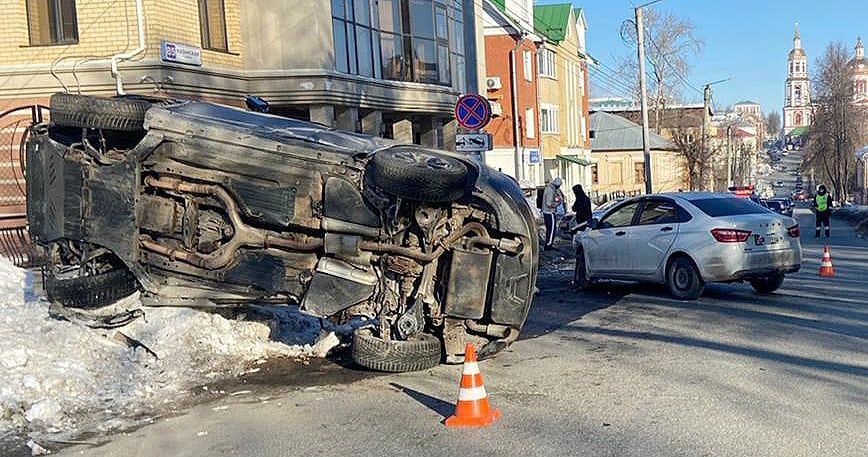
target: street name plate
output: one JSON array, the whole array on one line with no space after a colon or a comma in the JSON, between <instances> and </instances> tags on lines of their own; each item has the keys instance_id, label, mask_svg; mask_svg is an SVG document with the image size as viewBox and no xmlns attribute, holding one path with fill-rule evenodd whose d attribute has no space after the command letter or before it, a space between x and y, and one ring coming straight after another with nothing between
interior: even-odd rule
<instances>
[{"instance_id":1,"label":"street name plate","mask_svg":"<svg viewBox=\"0 0 868 457\"><path fill-rule=\"evenodd\" d=\"M161 60L165 62L171 62L197 66L202 66L202 61L201 48L173 42L162 40L161 45Z\"/></svg>"}]
</instances>

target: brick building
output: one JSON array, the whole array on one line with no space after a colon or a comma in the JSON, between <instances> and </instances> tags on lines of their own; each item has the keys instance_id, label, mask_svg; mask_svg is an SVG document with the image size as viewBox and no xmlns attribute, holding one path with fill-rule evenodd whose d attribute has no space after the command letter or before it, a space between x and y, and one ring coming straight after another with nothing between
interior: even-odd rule
<instances>
[{"instance_id":1,"label":"brick building","mask_svg":"<svg viewBox=\"0 0 868 457\"><path fill-rule=\"evenodd\" d=\"M50 94L61 91L110 96L116 93L116 81L110 70L112 56L127 53L131 59L121 59L119 77L127 93L160 93L174 97L204 99L242 107L246 95L259 95L269 102L273 113L315 121L343 129L438 147L453 148L456 126L452 113L457 96L466 91L476 92L476 22L481 5L471 0L151 0L0 0L3 16L0 26L0 113L14 107L48 103ZM7 132L0 142L15 145L21 135L8 135L9 126L18 119L0 118L0 132Z\"/></svg>"},{"instance_id":2,"label":"brick building","mask_svg":"<svg viewBox=\"0 0 868 457\"><path fill-rule=\"evenodd\" d=\"M493 137L493 150L486 153L485 160L487 164L508 174L528 185L538 185L544 182L540 149L540 134L538 121L537 44L541 39L533 33L533 0L484 0L482 18L485 47L485 59L484 76L486 80L486 94L492 105L492 111L496 116L486 129Z\"/></svg>"}]
</instances>

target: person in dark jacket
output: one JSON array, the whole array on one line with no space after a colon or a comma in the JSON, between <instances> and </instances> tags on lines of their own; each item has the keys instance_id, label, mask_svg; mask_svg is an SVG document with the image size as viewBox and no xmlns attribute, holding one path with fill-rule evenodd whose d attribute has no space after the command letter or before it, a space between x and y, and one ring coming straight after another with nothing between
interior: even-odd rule
<instances>
[{"instance_id":1,"label":"person in dark jacket","mask_svg":"<svg viewBox=\"0 0 868 457\"><path fill-rule=\"evenodd\" d=\"M579 227L585 224L592 218L591 201L584 191L582 185L578 184L572 187L575 197L575 201L572 206L572 209L575 214L575 222Z\"/></svg>"}]
</instances>

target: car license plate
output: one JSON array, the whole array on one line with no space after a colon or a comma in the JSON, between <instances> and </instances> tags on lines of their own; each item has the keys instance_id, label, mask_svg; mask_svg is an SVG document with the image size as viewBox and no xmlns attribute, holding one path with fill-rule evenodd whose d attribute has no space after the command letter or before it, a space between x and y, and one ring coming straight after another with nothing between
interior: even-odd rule
<instances>
[{"instance_id":1,"label":"car license plate","mask_svg":"<svg viewBox=\"0 0 868 457\"><path fill-rule=\"evenodd\" d=\"M781 236L773 234L768 234L764 236L757 234L753 236L754 240L754 244L758 246L769 245L773 245L781 242L784 240Z\"/></svg>"}]
</instances>

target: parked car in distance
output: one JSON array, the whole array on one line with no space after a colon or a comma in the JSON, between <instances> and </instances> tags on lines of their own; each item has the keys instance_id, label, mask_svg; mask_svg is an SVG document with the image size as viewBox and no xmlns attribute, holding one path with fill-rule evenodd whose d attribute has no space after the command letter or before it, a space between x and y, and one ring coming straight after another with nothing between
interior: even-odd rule
<instances>
[{"instance_id":1,"label":"parked car in distance","mask_svg":"<svg viewBox=\"0 0 868 457\"><path fill-rule=\"evenodd\" d=\"M774 213L747 199L737 198L729 194L707 193L667 193L637 197L624 201L589 223L588 230L576 234L573 241L576 252L574 283L581 289L597 279L630 280L666 284L674 297L687 300L698 299L707 283L748 281L758 293L771 293L780 287L786 274L798 271L801 267L800 227L794 219Z\"/></svg>"},{"instance_id":2,"label":"parked car in distance","mask_svg":"<svg viewBox=\"0 0 868 457\"><path fill-rule=\"evenodd\" d=\"M778 181L775 183L775 187L779 188L784 187L784 182L782 181Z\"/></svg>"},{"instance_id":3,"label":"parked car in distance","mask_svg":"<svg viewBox=\"0 0 868 457\"><path fill-rule=\"evenodd\" d=\"M789 199L779 198L773 198L765 201L765 206L770 210L776 213L789 217L793 217L793 207Z\"/></svg>"}]
</instances>

